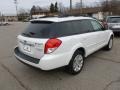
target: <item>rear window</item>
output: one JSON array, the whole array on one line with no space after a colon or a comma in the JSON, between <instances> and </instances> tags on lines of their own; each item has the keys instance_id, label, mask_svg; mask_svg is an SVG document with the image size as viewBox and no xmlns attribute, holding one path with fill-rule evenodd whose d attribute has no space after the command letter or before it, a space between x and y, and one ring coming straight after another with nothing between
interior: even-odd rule
<instances>
[{"instance_id":1,"label":"rear window","mask_svg":"<svg viewBox=\"0 0 120 90\"><path fill-rule=\"evenodd\" d=\"M67 36L72 35L86 33L90 30L88 29L91 29L91 27L89 23L88 24L87 20L82 20L78 21L73 21L63 22L59 22L55 23L54 21L54 23L50 22L31 22L27 29L22 33L23 36L35 38L54 38Z\"/></svg>"},{"instance_id":2,"label":"rear window","mask_svg":"<svg viewBox=\"0 0 120 90\"><path fill-rule=\"evenodd\" d=\"M36 21L32 21L24 31L23 33L22 31L22 35L27 37L40 38L49 38L49 34L48 36L49 32L46 30L45 29L53 23L51 22L44 22Z\"/></svg>"},{"instance_id":3,"label":"rear window","mask_svg":"<svg viewBox=\"0 0 120 90\"><path fill-rule=\"evenodd\" d=\"M22 33L23 36L37 38L54 38L64 36L72 35L74 32L74 30L72 24L69 22L54 23L39 22L31 22L27 29Z\"/></svg>"},{"instance_id":4,"label":"rear window","mask_svg":"<svg viewBox=\"0 0 120 90\"><path fill-rule=\"evenodd\" d=\"M83 33L87 33L92 30L93 30L92 24L91 24L90 20L82 20L78 21L74 21L73 23L74 27L74 31L77 33L82 34Z\"/></svg>"},{"instance_id":5,"label":"rear window","mask_svg":"<svg viewBox=\"0 0 120 90\"><path fill-rule=\"evenodd\" d=\"M120 17L109 17L107 21L107 22L112 23L120 23Z\"/></svg>"}]
</instances>

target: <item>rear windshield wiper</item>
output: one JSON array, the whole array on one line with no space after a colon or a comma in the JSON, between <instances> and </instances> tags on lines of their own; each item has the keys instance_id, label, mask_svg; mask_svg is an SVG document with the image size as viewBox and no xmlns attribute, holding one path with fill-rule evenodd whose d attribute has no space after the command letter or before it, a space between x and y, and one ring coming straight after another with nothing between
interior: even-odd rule
<instances>
[{"instance_id":1,"label":"rear windshield wiper","mask_svg":"<svg viewBox=\"0 0 120 90\"><path fill-rule=\"evenodd\" d=\"M31 37L31 35L26 33L22 33L22 35L26 36Z\"/></svg>"}]
</instances>

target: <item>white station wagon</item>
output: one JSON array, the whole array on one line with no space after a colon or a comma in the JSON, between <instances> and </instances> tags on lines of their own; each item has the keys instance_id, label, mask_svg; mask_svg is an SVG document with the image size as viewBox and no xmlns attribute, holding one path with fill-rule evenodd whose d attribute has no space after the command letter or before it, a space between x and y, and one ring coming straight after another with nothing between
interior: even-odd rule
<instances>
[{"instance_id":1,"label":"white station wagon","mask_svg":"<svg viewBox=\"0 0 120 90\"><path fill-rule=\"evenodd\" d=\"M96 51L104 47L105 47L106 50L110 50L112 48L113 44L113 38L114 36L112 31L111 30L107 30L95 19L88 17L66 17L62 18L54 17L52 18L47 18L37 19L31 20L29 25L28 28L17 37L18 39L18 46L14 49L15 57L22 62L27 64L41 69L42 70L50 70L61 67L65 66L66 70L70 72L72 74L78 74L81 70L83 66L84 58Z\"/></svg>"}]
</instances>

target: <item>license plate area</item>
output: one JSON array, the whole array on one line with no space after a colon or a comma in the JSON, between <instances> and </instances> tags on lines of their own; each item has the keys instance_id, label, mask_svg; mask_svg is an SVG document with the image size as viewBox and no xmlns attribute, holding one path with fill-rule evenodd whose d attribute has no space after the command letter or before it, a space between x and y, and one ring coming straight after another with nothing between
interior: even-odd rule
<instances>
[{"instance_id":1,"label":"license plate area","mask_svg":"<svg viewBox=\"0 0 120 90\"><path fill-rule=\"evenodd\" d=\"M24 51L29 52L31 52L31 46L29 45L24 44L23 47Z\"/></svg>"}]
</instances>

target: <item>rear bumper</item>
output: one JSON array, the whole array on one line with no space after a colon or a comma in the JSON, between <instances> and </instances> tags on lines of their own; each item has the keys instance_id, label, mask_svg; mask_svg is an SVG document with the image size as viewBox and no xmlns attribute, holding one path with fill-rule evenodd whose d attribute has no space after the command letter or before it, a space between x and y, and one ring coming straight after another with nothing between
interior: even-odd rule
<instances>
[{"instance_id":1,"label":"rear bumper","mask_svg":"<svg viewBox=\"0 0 120 90\"><path fill-rule=\"evenodd\" d=\"M15 55L18 59L21 58L25 60L26 61L27 61L37 64L39 63L40 59L37 59L26 55L19 51L18 47L17 46L14 50Z\"/></svg>"},{"instance_id":2,"label":"rear bumper","mask_svg":"<svg viewBox=\"0 0 120 90\"><path fill-rule=\"evenodd\" d=\"M30 65L34 67L39 68L42 70L50 70L61 67L67 65L68 65L68 61L71 59L68 58L68 54L53 55L44 55L41 59L37 59L26 55L19 51L18 47L17 46L14 50L14 54L17 59L22 62L26 64Z\"/></svg>"}]
</instances>

